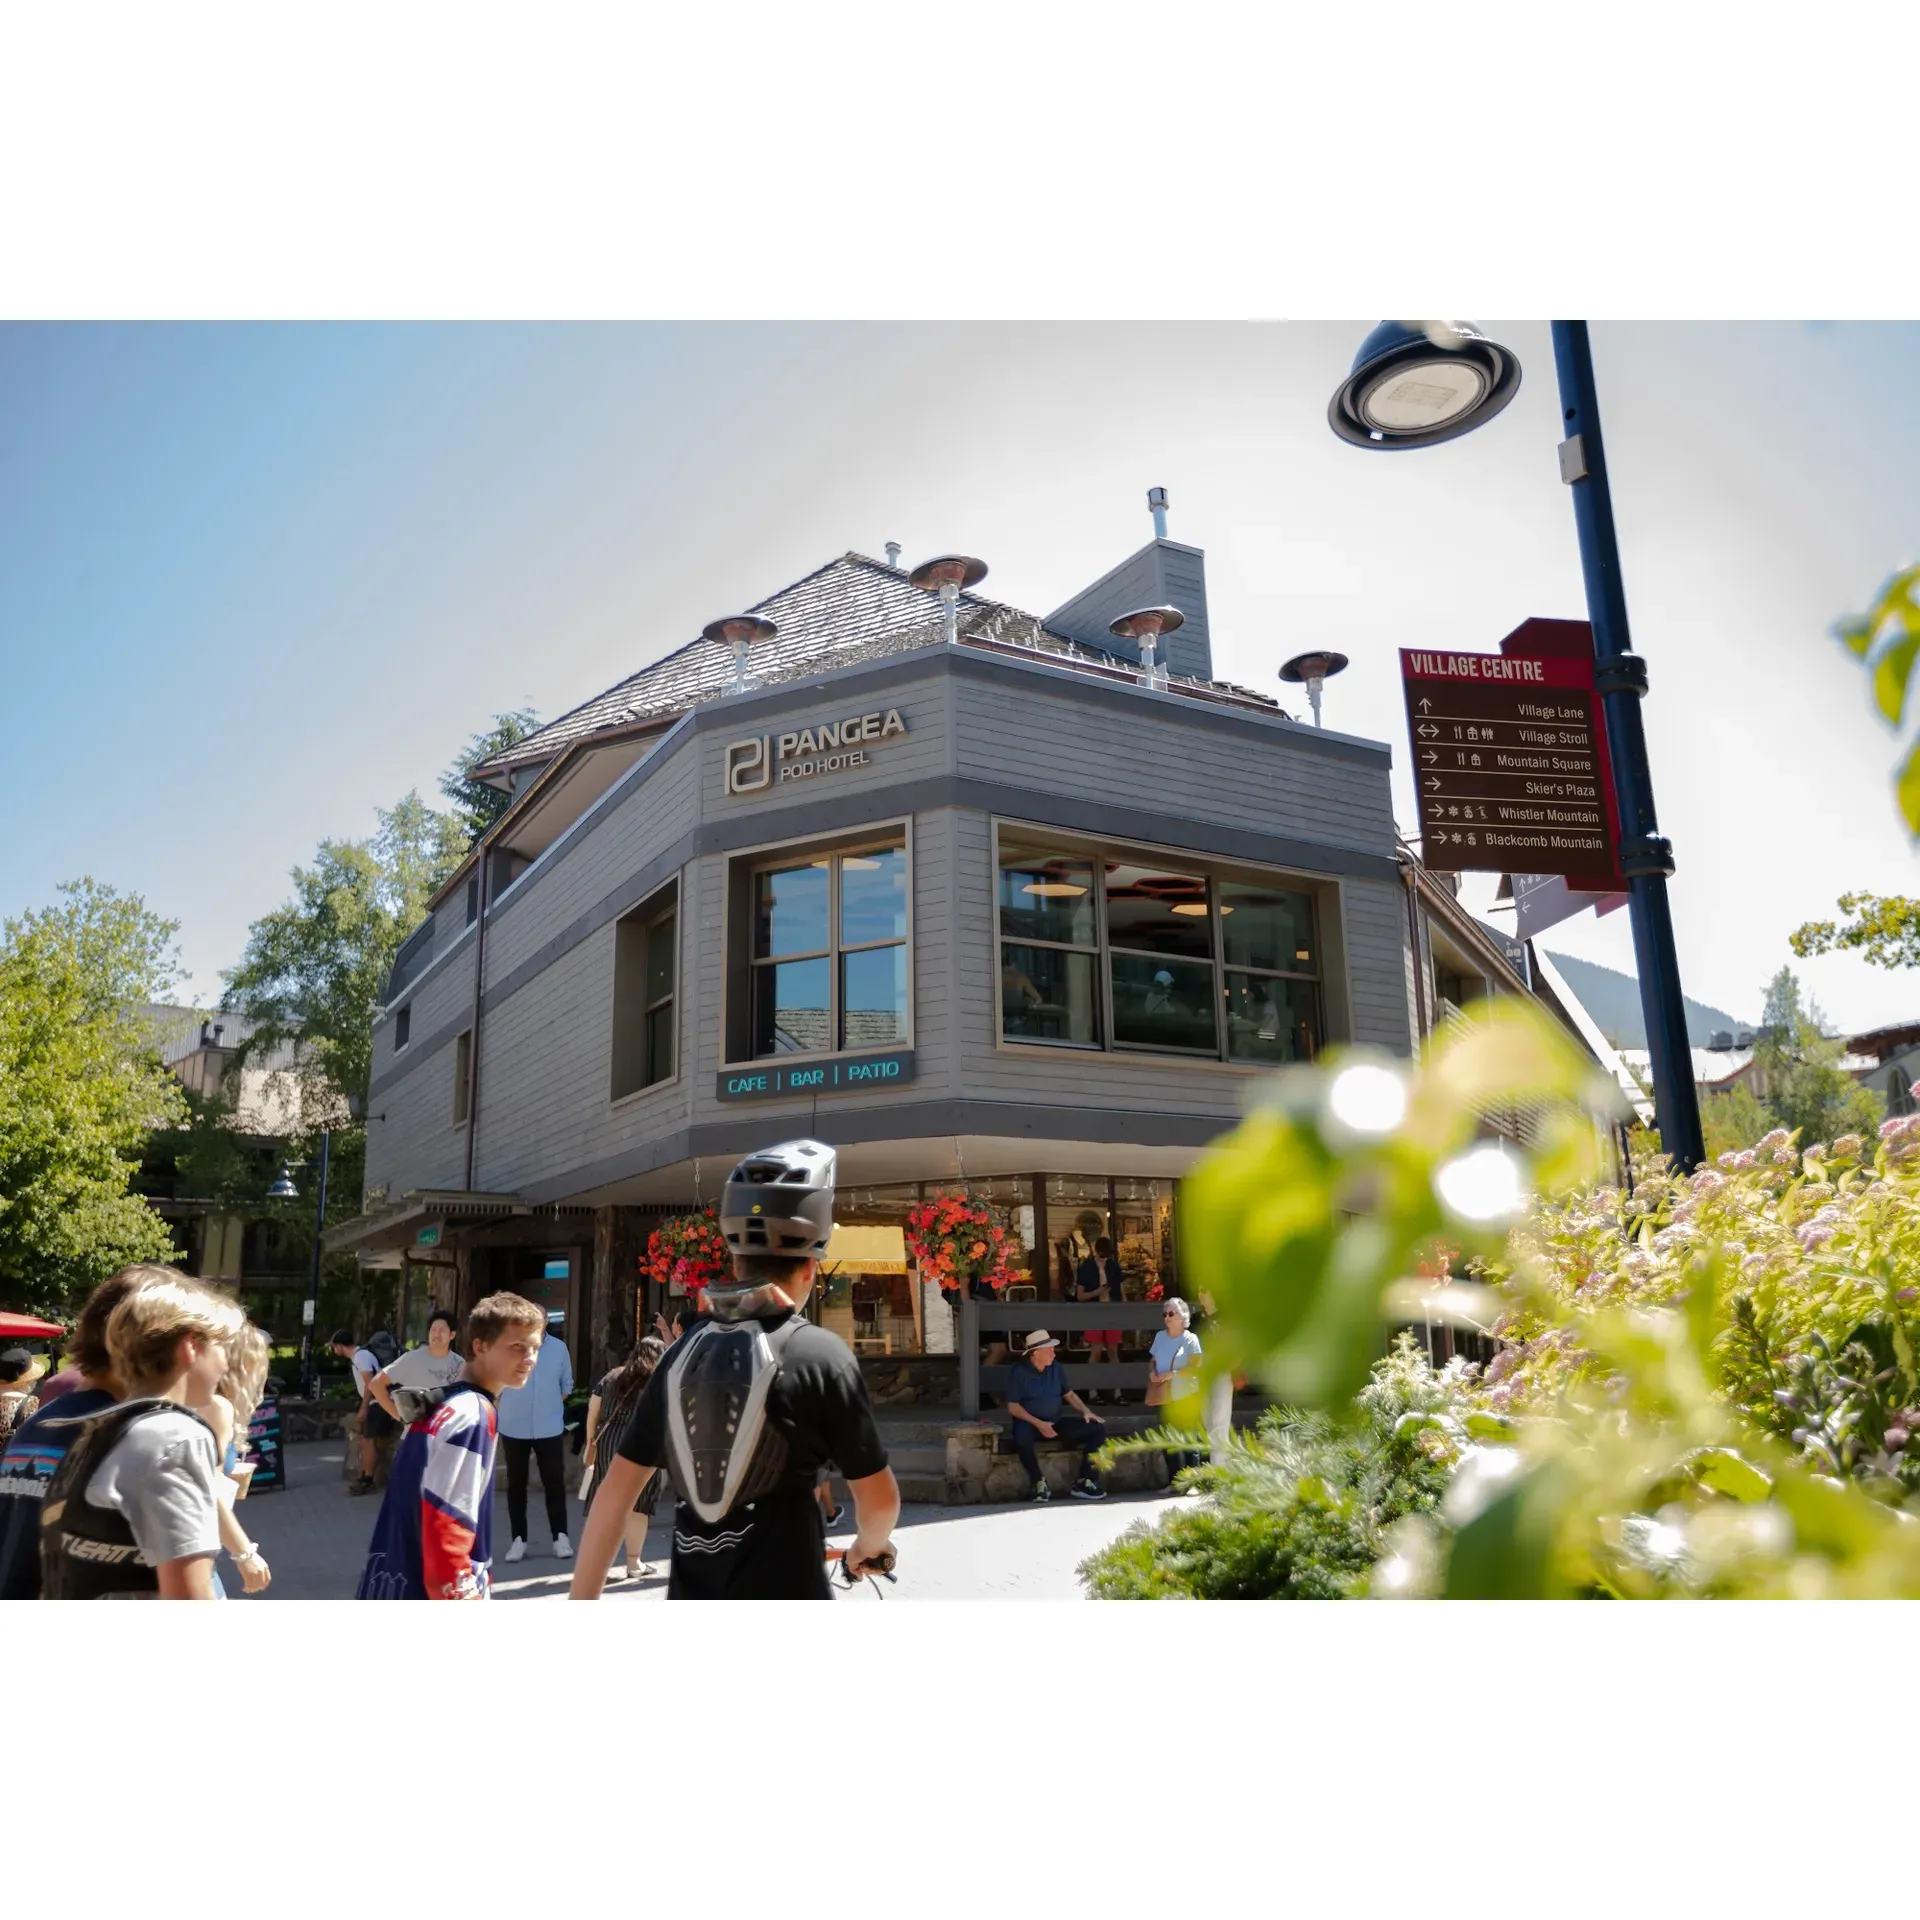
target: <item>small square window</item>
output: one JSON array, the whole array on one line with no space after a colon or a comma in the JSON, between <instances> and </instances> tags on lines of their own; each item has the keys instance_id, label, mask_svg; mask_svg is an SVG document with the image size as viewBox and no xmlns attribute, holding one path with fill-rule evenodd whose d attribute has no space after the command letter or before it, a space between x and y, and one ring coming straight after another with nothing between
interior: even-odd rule
<instances>
[{"instance_id":1,"label":"small square window","mask_svg":"<svg viewBox=\"0 0 1920 1920\"><path fill-rule=\"evenodd\" d=\"M411 1008L407 1005L396 1012L394 1023L394 1052L402 1051L408 1046L410 1039Z\"/></svg>"}]
</instances>

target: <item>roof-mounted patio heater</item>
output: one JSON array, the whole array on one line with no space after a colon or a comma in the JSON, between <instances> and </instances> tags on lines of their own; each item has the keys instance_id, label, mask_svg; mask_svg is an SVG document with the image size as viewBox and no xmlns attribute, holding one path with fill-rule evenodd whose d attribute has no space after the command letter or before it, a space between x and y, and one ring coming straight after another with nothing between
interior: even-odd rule
<instances>
[{"instance_id":1,"label":"roof-mounted patio heater","mask_svg":"<svg viewBox=\"0 0 1920 1920\"><path fill-rule=\"evenodd\" d=\"M748 668L749 649L754 642L768 640L776 636L779 630L775 623L765 618L748 614L727 617L713 622L702 629L702 637L711 642L728 647L732 656L734 671L730 691L736 693L747 690L752 683Z\"/></svg>"},{"instance_id":2,"label":"roof-mounted patio heater","mask_svg":"<svg viewBox=\"0 0 1920 1920\"><path fill-rule=\"evenodd\" d=\"M1167 605L1136 610L1122 615L1110 623L1108 631L1116 637L1135 641L1138 645L1141 668L1150 689L1164 685L1164 670L1156 660L1157 641L1161 635L1172 633L1184 625L1184 615L1175 607Z\"/></svg>"},{"instance_id":3,"label":"roof-mounted patio heater","mask_svg":"<svg viewBox=\"0 0 1920 1920\"><path fill-rule=\"evenodd\" d=\"M945 641L948 646L958 645L959 596L963 590L972 588L987 576L988 567L983 561L969 556L945 555L921 564L909 576L910 584L926 592L936 593L942 604L945 617Z\"/></svg>"},{"instance_id":4,"label":"roof-mounted patio heater","mask_svg":"<svg viewBox=\"0 0 1920 1920\"><path fill-rule=\"evenodd\" d=\"M1323 650L1298 655L1284 663L1278 672L1282 682L1305 685L1316 727L1322 725L1322 693L1325 680L1345 670L1349 664L1348 658L1337 652Z\"/></svg>"}]
</instances>

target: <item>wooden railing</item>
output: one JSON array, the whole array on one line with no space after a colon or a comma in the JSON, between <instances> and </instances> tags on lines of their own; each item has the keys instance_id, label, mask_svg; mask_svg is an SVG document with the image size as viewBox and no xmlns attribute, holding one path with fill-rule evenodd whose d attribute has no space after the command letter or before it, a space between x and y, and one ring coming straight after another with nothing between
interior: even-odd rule
<instances>
[{"instance_id":1,"label":"wooden railing","mask_svg":"<svg viewBox=\"0 0 1920 1920\"><path fill-rule=\"evenodd\" d=\"M963 1418L978 1417L982 1390L1003 1393L1011 1365L982 1366L980 1351L983 1343L1003 1339L1017 1355L1020 1337L1038 1327L1062 1338L1063 1348L1054 1365L1064 1368L1066 1384L1077 1392L1145 1389L1150 1369L1145 1360L1092 1363L1067 1359L1064 1338L1072 1332L1110 1328L1150 1336L1161 1329L1163 1308L1161 1302L1075 1302L1031 1300L985 1302L962 1298L959 1319L960 1399Z\"/></svg>"}]
</instances>

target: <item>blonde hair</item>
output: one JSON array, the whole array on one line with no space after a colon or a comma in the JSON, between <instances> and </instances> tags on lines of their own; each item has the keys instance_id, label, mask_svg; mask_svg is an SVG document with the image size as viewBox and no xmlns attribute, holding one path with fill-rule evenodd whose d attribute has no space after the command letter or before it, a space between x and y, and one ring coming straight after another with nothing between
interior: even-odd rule
<instances>
[{"instance_id":1,"label":"blonde hair","mask_svg":"<svg viewBox=\"0 0 1920 1920\"><path fill-rule=\"evenodd\" d=\"M229 1344L230 1367L216 1390L234 1405L237 1434L243 1438L264 1391L271 1351L267 1335L257 1326L248 1321Z\"/></svg>"},{"instance_id":2,"label":"blonde hair","mask_svg":"<svg viewBox=\"0 0 1920 1920\"><path fill-rule=\"evenodd\" d=\"M115 1308L107 1322L105 1341L118 1380L126 1388L171 1374L181 1338L189 1336L232 1347L246 1320L237 1302L201 1282L183 1274L171 1273L135 1290Z\"/></svg>"}]
</instances>

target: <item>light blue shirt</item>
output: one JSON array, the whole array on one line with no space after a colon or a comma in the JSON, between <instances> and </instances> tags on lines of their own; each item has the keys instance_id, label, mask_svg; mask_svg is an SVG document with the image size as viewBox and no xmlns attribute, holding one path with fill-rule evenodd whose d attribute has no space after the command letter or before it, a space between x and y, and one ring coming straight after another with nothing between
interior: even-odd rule
<instances>
[{"instance_id":1,"label":"light blue shirt","mask_svg":"<svg viewBox=\"0 0 1920 1920\"><path fill-rule=\"evenodd\" d=\"M1176 1370L1201 1358L1202 1350L1198 1337L1190 1330L1184 1330L1177 1336L1170 1335L1164 1328L1152 1338L1151 1367L1154 1372L1176 1374L1168 1388L1169 1399L1184 1399L1198 1391L1198 1373L1181 1374Z\"/></svg>"},{"instance_id":2,"label":"light blue shirt","mask_svg":"<svg viewBox=\"0 0 1920 1920\"><path fill-rule=\"evenodd\" d=\"M533 1373L524 1387L501 1390L496 1402L497 1430L500 1435L528 1441L561 1434L565 1423L564 1400L574 1387L570 1357L564 1338L550 1334L541 1344Z\"/></svg>"}]
</instances>

